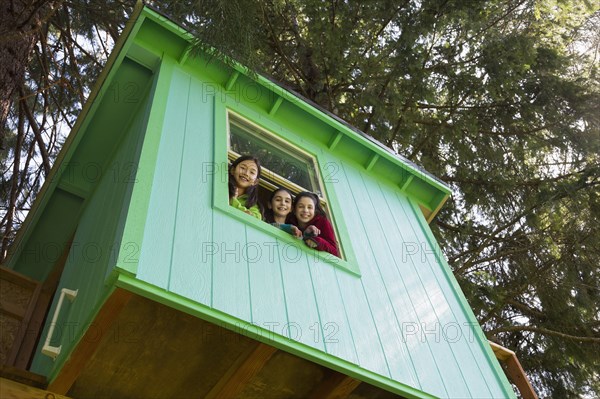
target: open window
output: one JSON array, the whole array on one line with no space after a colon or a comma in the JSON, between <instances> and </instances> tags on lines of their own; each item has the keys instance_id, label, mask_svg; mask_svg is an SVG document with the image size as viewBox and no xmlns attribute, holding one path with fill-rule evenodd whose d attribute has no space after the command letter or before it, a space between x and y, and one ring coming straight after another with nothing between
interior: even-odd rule
<instances>
[{"instance_id":1,"label":"open window","mask_svg":"<svg viewBox=\"0 0 600 399\"><path fill-rule=\"evenodd\" d=\"M279 187L285 187L295 194L304 191L309 191L317 194L321 205L336 231L340 253L343 259L343 252L335 222L331 214L320 177L318 165L316 159L296 146L282 139L234 113L228 111L228 159L230 163L243 154L250 154L257 157L261 161L262 172L260 182L261 189L259 196L259 200L265 207L272 192Z\"/></svg>"}]
</instances>

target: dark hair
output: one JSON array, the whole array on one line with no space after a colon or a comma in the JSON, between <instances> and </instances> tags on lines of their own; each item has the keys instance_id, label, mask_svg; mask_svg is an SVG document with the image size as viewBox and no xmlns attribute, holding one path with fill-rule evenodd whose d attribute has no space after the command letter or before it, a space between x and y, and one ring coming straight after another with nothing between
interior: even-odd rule
<instances>
[{"instance_id":1,"label":"dark hair","mask_svg":"<svg viewBox=\"0 0 600 399\"><path fill-rule=\"evenodd\" d=\"M237 167L237 165L244 161L251 160L255 162L257 166L258 170L257 177L257 181L261 176L261 168L260 161L255 157L251 155L243 155L238 158L229 166L228 171L228 180L229 198L232 198L235 192L236 187L235 184L235 180L232 175L232 171ZM258 200L258 183L248 188L245 193L247 196L246 207L250 208L255 205L258 204L262 215L262 207Z\"/></svg>"},{"instance_id":2,"label":"dark hair","mask_svg":"<svg viewBox=\"0 0 600 399\"><path fill-rule=\"evenodd\" d=\"M322 216L326 216L326 214L320 204L320 201L317 195L311 192L302 192L298 194L297 194L294 200L293 205L293 210L295 211L296 206L299 200L303 197L308 197L312 199L315 205L315 214L321 215Z\"/></svg>"},{"instance_id":3,"label":"dark hair","mask_svg":"<svg viewBox=\"0 0 600 399\"><path fill-rule=\"evenodd\" d=\"M270 196L267 203L271 204L274 197L275 197L276 193L280 191L284 191L290 194L290 198L292 199L292 205L294 198L294 194L288 189L284 187L279 187L273 191ZM264 220L268 223L273 223L275 222L273 209L267 206L264 212ZM292 208L293 210L293 205Z\"/></svg>"}]
</instances>

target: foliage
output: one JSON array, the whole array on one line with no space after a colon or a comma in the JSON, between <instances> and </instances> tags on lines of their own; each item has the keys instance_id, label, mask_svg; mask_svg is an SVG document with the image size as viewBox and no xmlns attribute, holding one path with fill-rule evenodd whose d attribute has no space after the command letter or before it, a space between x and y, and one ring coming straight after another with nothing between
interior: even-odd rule
<instances>
[{"instance_id":1,"label":"foliage","mask_svg":"<svg viewBox=\"0 0 600 399\"><path fill-rule=\"evenodd\" d=\"M213 0L149 3L178 20L199 37L198 47L229 61L235 59L279 81L371 135L452 185L454 194L432 225L453 269L488 337L516 351L542 396L565 397L600 394L600 296L600 189L600 155L598 62L600 14L592 2L569 0L493 0L482 2L454 2L445 0L356 2L304 0L274 0L255 2ZM61 4L40 31L26 70L23 101L13 101L4 143L2 201L6 208L26 209L41 180L35 164L41 153L32 133L35 128L25 109L33 111L51 161L59 146L57 130L71 125L132 5L129 1L110 3L70 1ZM10 172L16 147L31 164L15 174ZM18 200L11 204L9 187L18 173ZM12 224L4 218L2 227L10 233Z\"/></svg>"}]
</instances>

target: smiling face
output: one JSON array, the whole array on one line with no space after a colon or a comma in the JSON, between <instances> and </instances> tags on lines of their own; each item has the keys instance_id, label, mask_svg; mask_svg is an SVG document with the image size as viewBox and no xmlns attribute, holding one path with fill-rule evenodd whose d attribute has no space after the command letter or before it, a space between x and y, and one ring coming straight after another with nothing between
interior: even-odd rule
<instances>
[{"instance_id":1,"label":"smiling face","mask_svg":"<svg viewBox=\"0 0 600 399\"><path fill-rule=\"evenodd\" d=\"M295 206L294 213L299 223L300 227L305 228L314 217L315 215L315 204L313 199L306 196L302 196L297 202Z\"/></svg>"},{"instance_id":2,"label":"smiling face","mask_svg":"<svg viewBox=\"0 0 600 399\"><path fill-rule=\"evenodd\" d=\"M278 220L285 220L285 217L291 212L292 200L291 195L287 191L283 190L278 190L274 195L270 203L270 207L273 211L274 218L279 222Z\"/></svg>"},{"instance_id":3,"label":"smiling face","mask_svg":"<svg viewBox=\"0 0 600 399\"><path fill-rule=\"evenodd\" d=\"M258 183L258 167L256 163L252 160L245 160L236 165L236 166L232 171L232 175L234 178L236 187L238 188L238 195L243 195L248 188Z\"/></svg>"}]
</instances>

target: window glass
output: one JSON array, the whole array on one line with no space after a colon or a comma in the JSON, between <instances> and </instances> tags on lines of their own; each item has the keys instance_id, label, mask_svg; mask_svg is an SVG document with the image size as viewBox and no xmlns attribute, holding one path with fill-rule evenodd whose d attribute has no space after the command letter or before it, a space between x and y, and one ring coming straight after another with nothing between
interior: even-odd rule
<instances>
[{"instance_id":1,"label":"window glass","mask_svg":"<svg viewBox=\"0 0 600 399\"><path fill-rule=\"evenodd\" d=\"M230 128L229 136L230 159L240 154L251 154L260 159L263 170L263 178L276 186L283 185L295 191L299 189L316 193L322 198L323 194L318 182L314 160L271 135L243 120L229 113ZM293 183L290 188L283 180Z\"/></svg>"}]
</instances>

